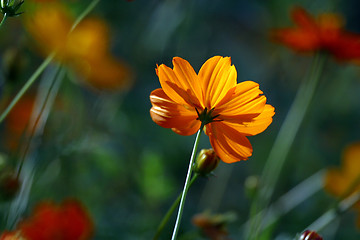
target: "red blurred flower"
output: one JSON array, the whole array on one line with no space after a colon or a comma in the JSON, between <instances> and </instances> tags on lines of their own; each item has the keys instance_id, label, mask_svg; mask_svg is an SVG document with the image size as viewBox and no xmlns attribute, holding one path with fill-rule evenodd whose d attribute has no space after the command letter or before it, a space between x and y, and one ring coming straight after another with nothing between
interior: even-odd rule
<instances>
[{"instance_id":1,"label":"red blurred flower","mask_svg":"<svg viewBox=\"0 0 360 240\"><path fill-rule=\"evenodd\" d=\"M66 200L62 204L58 205L52 202L46 202L42 203L36 207L32 216L19 224L16 232L7 232L2 235L0 239L6 239L16 236L15 239L38 240L84 240L92 238L93 228L93 223L88 214L81 204L74 200ZM18 236L20 232L21 238Z\"/></svg>"},{"instance_id":2,"label":"red blurred flower","mask_svg":"<svg viewBox=\"0 0 360 240\"><path fill-rule=\"evenodd\" d=\"M272 35L275 40L299 52L325 51L333 55L339 60L355 60L360 58L360 34L352 33L345 30L343 22L340 16L332 13L325 13L321 14L316 18L312 17L306 10L300 7L296 7L291 11L291 16L296 26L292 27L273 30Z\"/></svg>"},{"instance_id":3,"label":"red blurred flower","mask_svg":"<svg viewBox=\"0 0 360 240\"><path fill-rule=\"evenodd\" d=\"M9 114L6 120L6 126L4 134L5 144L10 151L14 151L18 148L21 138L25 135L29 133L26 129L29 123L32 113L34 107L35 99L34 95L29 94L22 97Z\"/></svg>"}]
</instances>

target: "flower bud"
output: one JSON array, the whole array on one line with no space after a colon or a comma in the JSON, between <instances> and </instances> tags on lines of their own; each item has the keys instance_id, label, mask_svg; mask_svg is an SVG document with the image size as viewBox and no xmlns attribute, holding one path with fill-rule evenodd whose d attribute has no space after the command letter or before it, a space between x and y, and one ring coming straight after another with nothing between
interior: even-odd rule
<instances>
[{"instance_id":1,"label":"flower bud","mask_svg":"<svg viewBox=\"0 0 360 240\"><path fill-rule=\"evenodd\" d=\"M0 0L0 9L1 13L10 17L18 16L19 15L23 13L21 12L19 13L17 12L20 7L24 2L24 0Z\"/></svg>"},{"instance_id":2,"label":"flower bud","mask_svg":"<svg viewBox=\"0 0 360 240\"><path fill-rule=\"evenodd\" d=\"M0 201L7 201L12 199L18 192L20 187L20 183L18 178L15 176L14 172L11 167L8 166L6 162L6 156L0 154Z\"/></svg>"},{"instance_id":3,"label":"flower bud","mask_svg":"<svg viewBox=\"0 0 360 240\"><path fill-rule=\"evenodd\" d=\"M300 240L323 240L323 238L314 231L307 230L303 232L299 239Z\"/></svg>"},{"instance_id":4,"label":"flower bud","mask_svg":"<svg viewBox=\"0 0 360 240\"><path fill-rule=\"evenodd\" d=\"M259 189L259 184L260 181L258 176L256 176L252 175L252 176L247 177L244 184L245 186L245 192L247 196L251 199L253 199L256 195Z\"/></svg>"},{"instance_id":5,"label":"flower bud","mask_svg":"<svg viewBox=\"0 0 360 240\"><path fill-rule=\"evenodd\" d=\"M210 239L228 239L228 233L227 228L226 230L228 224L235 221L237 217L235 213L231 212L220 214L213 214L209 212L205 212L198 214L194 215L192 219L192 223L201 230L202 233Z\"/></svg>"},{"instance_id":6,"label":"flower bud","mask_svg":"<svg viewBox=\"0 0 360 240\"><path fill-rule=\"evenodd\" d=\"M5 174L2 176L0 176L0 200L6 201L10 200L15 197L18 192L20 187L20 183L18 179L12 174Z\"/></svg>"},{"instance_id":7,"label":"flower bud","mask_svg":"<svg viewBox=\"0 0 360 240\"><path fill-rule=\"evenodd\" d=\"M195 172L205 176L212 172L217 166L220 160L220 158L218 157L213 149L202 149L197 156L195 164L194 169Z\"/></svg>"}]
</instances>

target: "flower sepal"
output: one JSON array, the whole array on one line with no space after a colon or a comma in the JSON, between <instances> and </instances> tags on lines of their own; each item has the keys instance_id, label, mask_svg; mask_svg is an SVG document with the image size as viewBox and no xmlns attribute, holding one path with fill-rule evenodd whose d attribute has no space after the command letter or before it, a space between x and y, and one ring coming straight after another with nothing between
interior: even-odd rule
<instances>
[{"instance_id":1,"label":"flower sepal","mask_svg":"<svg viewBox=\"0 0 360 240\"><path fill-rule=\"evenodd\" d=\"M21 6L24 2L24 0L1 0L0 9L1 13L7 16L12 17L18 16L24 12L17 12Z\"/></svg>"}]
</instances>

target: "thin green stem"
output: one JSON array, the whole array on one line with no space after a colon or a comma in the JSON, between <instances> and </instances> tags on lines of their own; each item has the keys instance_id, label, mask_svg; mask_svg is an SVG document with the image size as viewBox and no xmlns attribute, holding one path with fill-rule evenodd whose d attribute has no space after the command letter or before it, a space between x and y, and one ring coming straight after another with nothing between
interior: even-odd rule
<instances>
[{"instance_id":1,"label":"thin green stem","mask_svg":"<svg viewBox=\"0 0 360 240\"><path fill-rule=\"evenodd\" d=\"M8 106L1 115L0 118L0 123L3 122L3 121L15 105L17 104L20 99L26 92L40 75L53 59L55 56L55 52L52 52L42 63L38 68L31 76L29 79L21 89Z\"/></svg>"},{"instance_id":2,"label":"thin green stem","mask_svg":"<svg viewBox=\"0 0 360 240\"><path fill-rule=\"evenodd\" d=\"M180 193L166 213L159 225L157 230L154 236L153 240L157 240L159 237L162 231L166 225L176 208L179 204L181 199L182 193ZM200 174L195 174L192 178L189 184L189 189L198 177L199 175Z\"/></svg>"},{"instance_id":3,"label":"thin green stem","mask_svg":"<svg viewBox=\"0 0 360 240\"><path fill-rule=\"evenodd\" d=\"M316 54L314 58L310 74L301 85L293 103L283 123L266 162L264 168L261 180L261 187L255 200L252 207L256 209L255 214L268 206L276 184L278 180L281 171L296 135L304 118L311 101L314 95L317 84L318 84L323 67L324 59L320 54ZM249 239L256 239L261 228L261 221L263 216L252 216L252 221L249 233Z\"/></svg>"},{"instance_id":4,"label":"thin green stem","mask_svg":"<svg viewBox=\"0 0 360 240\"><path fill-rule=\"evenodd\" d=\"M311 224L304 230L308 229L314 231L320 231L324 228L341 214L345 212L357 203L359 202L360 198L360 192L358 192L343 200L335 207L331 209L326 212Z\"/></svg>"},{"instance_id":5,"label":"thin green stem","mask_svg":"<svg viewBox=\"0 0 360 240\"><path fill-rule=\"evenodd\" d=\"M0 116L0 123L4 122L3 121L12 109L31 86L39 76L50 63L54 58L56 54L56 51L52 51L48 56L38 68L30 77L22 88L2 114ZM77 18L74 22L70 30L70 32L74 30L84 17L92 11L99 2L101 0L93 0L87 7ZM2 23L5 19L5 14L4 17L0 25L0 27Z\"/></svg>"},{"instance_id":6,"label":"thin green stem","mask_svg":"<svg viewBox=\"0 0 360 240\"><path fill-rule=\"evenodd\" d=\"M20 162L17 172L17 179L19 179L24 163L29 151L31 144L33 140L36 135L36 133L40 127L40 123L46 109L47 108L51 109L50 108L55 97L57 95L59 84L62 80L65 74L65 70L63 67L59 66L55 73L50 86L47 92L44 100L37 116L34 122L30 132L28 141L26 145L22 156Z\"/></svg>"},{"instance_id":7,"label":"thin green stem","mask_svg":"<svg viewBox=\"0 0 360 240\"><path fill-rule=\"evenodd\" d=\"M83 19L91 12L100 1L101 0L93 0L87 7L77 18L73 24L70 31L71 33Z\"/></svg>"},{"instance_id":8,"label":"thin green stem","mask_svg":"<svg viewBox=\"0 0 360 240\"><path fill-rule=\"evenodd\" d=\"M4 23L8 16L6 13L4 13L2 21L0 23L0 27L2 27L3 23Z\"/></svg>"},{"instance_id":9,"label":"thin green stem","mask_svg":"<svg viewBox=\"0 0 360 240\"><path fill-rule=\"evenodd\" d=\"M195 158L201 134L204 127L203 123L197 133L192 153L190 160L188 169L186 179L181 198L177 216L176 221L171 239L174 240L176 239L180 224L180 223L182 216L184 205L187 193L189 188L190 178L192 173L194 160Z\"/></svg>"}]
</instances>

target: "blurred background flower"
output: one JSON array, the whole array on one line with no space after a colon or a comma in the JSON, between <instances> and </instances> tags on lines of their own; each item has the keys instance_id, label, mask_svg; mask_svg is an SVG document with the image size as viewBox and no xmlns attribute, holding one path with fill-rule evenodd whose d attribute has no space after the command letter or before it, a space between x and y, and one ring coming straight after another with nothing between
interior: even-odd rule
<instances>
[{"instance_id":1,"label":"blurred background flower","mask_svg":"<svg viewBox=\"0 0 360 240\"><path fill-rule=\"evenodd\" d=\"M56 52L56 57L59 61L69 65L80 74L80 79L89 85L102 90L116 90L130 86L133 78L130 68L124 62L116 60L109 51L109 30L105 21L98 18L89 18L79 23L75 29L72 28L75 18L70 10L70 6L53 1L55 3L40 4L36 4L30 9L25 19L25 25L31 35L37 42L39 50L45 56L54 51Z\"/></svg>"},{"instance_id":2,"label":"blurred background flower","mask_svg":"<svg viewBox=\"0 0 360 240\"><path fill-rule=\"evenodd\" d=\"M43 202L38 205L30 217L20 222L17 228L14 232L5 232L1 239L6 239L10 236L16 235L15 240L19 235L19 239L32 240L51 240L55 239L64 240L82 240L91 239L93 232L93 224L91 219L82 205L77 200L67 200L58 205L52 202Z\"/></svg>"}]
</instances>

